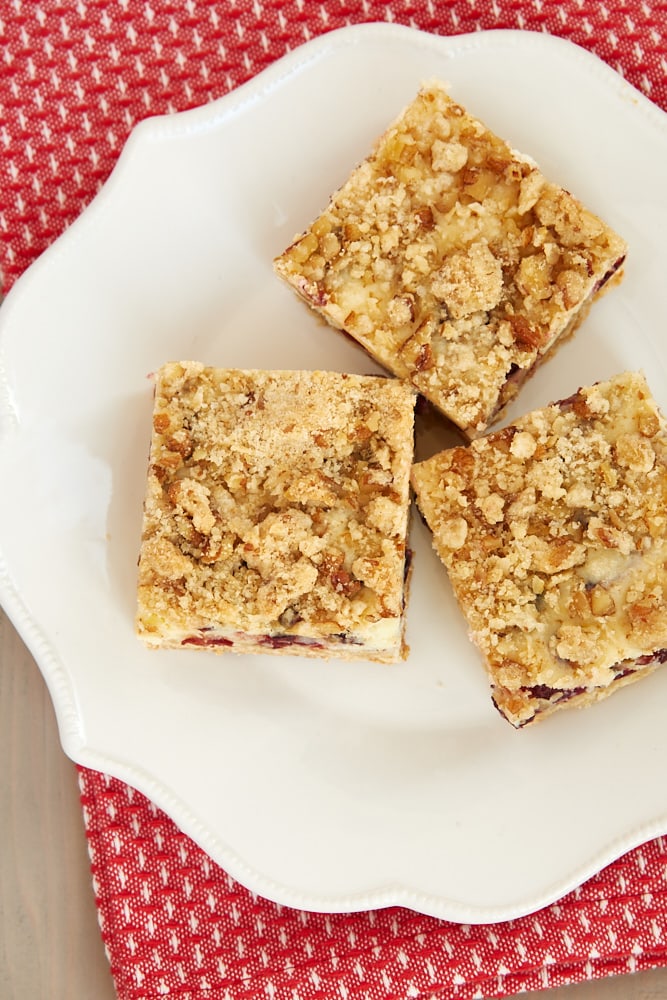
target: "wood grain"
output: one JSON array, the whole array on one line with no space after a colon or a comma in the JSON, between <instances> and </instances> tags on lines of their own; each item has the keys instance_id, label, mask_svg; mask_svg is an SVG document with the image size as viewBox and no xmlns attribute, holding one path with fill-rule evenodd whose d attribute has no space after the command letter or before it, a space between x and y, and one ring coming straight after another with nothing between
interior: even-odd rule
<instances>
[{"instance_id":1,"label":"wood grain","mask_svg":"<svg viewBox=\"0 0 667 1000\"><path fill-rule=\"evenodd\" d=\"M91 880L76 769L60 748L54 711L45 685L35 662L4 615L0 611L0 753L3 764L0 785L0 997L7 1000L48 997L53 1000L110 1000L116 996L99 930Z\"/></svg>"},{"instance_id":2,"label":"wood grain","mask_svg":"<svg viewBox=\"0 0 667 1000\"><path fill-rule=\"evenodd\" d=\"M0 997L4 1000L46 999L53 1000L115 1000L116 996L98 926L75 767L60 748L54 711L43 679L34 661L5 615L0 609L0 758L3 764L0 782ZM576 985L532 994L545 1000L667 1000L667 969Z\"/></svg>"}]
</instances>

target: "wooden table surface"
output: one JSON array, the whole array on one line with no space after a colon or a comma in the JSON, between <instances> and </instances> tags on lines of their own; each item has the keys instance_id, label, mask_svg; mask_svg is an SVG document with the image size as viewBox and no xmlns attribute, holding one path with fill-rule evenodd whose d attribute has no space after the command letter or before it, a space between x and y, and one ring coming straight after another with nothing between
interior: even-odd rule
<instances>
[{"instance_id":1,"label":"wooden table surface","mask_svg":"<svg viewBox=\"0 0 667 1000\"><path fill-rule=\"evenodd\" d=\"M0 758L3 764L0 782L0 999L7 1000L115 1000L116 996L98 927L75 766L61 751L53 708L40 671L6 616L0 611ZM667 1000L667 968L530 994L545 1000Z\"/></svg>"}]
</instances>

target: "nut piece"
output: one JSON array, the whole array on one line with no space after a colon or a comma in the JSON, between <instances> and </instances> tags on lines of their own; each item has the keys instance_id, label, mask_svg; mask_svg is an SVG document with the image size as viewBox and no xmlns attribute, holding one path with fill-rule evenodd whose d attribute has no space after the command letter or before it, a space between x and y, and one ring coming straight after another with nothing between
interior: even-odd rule
<instances>
[{"instance_id":1,"label":"nut piece","mask_svg":"<svg viewBox=\"0 0 667 1000\"><path fill-rule=\"evenodd\" d=\"M592 613L597 616L607 616L612 615L616 612L616 607L614 599L607 589L600 585L596 585L590 592L590 604Z\"/></svg>"}]
</instances>

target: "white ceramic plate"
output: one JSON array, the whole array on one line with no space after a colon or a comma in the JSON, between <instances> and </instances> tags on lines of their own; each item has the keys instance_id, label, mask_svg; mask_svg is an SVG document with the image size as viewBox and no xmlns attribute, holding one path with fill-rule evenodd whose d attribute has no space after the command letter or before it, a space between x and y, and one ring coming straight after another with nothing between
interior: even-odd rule
<instances>
[{"instance_id":1,"label":"white ceramic plate","mask_svg":"<svg viewBox=\"0 0 667 1000\"><path fill-rule=\"evenodd\" d=\"M76 761L122 778L149 796L238 880L275 901L311 909L341 912L399 904L452 920L474 922L512 918L553 900L634 844L667 830L667 670L584 712L563 712L532 729L516 732L493 710L486 681L424 527L414 522L415 572L409 614L410 659L396 667L269 657L248 658L193 652L147 653L133 636L135 576L151 408L149 373L167 359L193 358L221 366L370 370L365 354L317 320L272 273L271 260L320 209L380 131L432 75L449 80L453 95L612 223L631 243L625 282L595 306L585 326L525 388L518 409L530 409L625 368L644 368L660 404L667 405L664 164L667 160L667 118L583 49L544 35L500 31L445 39L383 24L330 33L304 46L236 92L201 109L144 122L133 133L108 184L75 224L19 280L0 311L0 597L44 673L54 701L64 750Z\"/></svg>"}]
</instances>

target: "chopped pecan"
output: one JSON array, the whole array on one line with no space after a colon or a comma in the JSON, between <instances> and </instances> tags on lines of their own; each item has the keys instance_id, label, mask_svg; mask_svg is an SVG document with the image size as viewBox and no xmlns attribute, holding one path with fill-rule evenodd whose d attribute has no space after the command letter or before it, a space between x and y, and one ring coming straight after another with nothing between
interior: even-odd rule
<instances>
[{"instance_id":1,"label":"chopped pecan","mask_svg":"<svg viewBox=\"0 0 667 1000\"><path fill-rule=\"evenodd\" d=\"M616 607L615 602L611 594L601 585L596 585L590 590L589 595L591 610L595 616L608 616L614 614Z\"/></svg>"},{"instance_id":2,"label":"chopped pecan","mask_svg":"<svg viewBox=\"0 0 667 1000\"><path fill-rule=\"evenodd\" d=\"M181 430L168 438L166 445L171 452L179 453L184 458L190 457L193 451L193 444L191 436L188 431Z\"/></svg>"},{"instance_id":3,"label":"chopped pecan","mask_svg":"<svg viewBox=\"0 0 667 1000\"><path fill-rule=\"evenodd\" d=\"M507 316L515 343L521 348L533 350L542 347L545 342L545 337L544 332L530 324L528 320L522 315L517 314Z\"/></svg>"},{"instance_id":4,"label":"chopped pecan","mask_svg":"<svg viewBox=\"0 0 667 1000\"><path fill-rule=\"evenodd\" d=\"M435 219L432 210L429 206L422 206L416 213L416 219L421 230L428 231L433 229L435 225Z\"/></svg>"},{"instance_id":5,"label":"chopped pecan","mask_svg":"<svg viewBox=\"0 0 667 1000\"><path fill-rule=\"evenodd\" d=\"M338 593L342 593L348 597L352 597L361 590L362 585L360 581L356 579L344 568L336 569L331 575L330 579L334 589Z\"/></svg>"},{"instance_id":6,"label":"chopped pecan","mask_svg":"<svg viewBox=\"0 0 667 1000\"><path fill-rule=\"evenodd\" d=\"M154 413L153 420L153 426L156 432L163 435L170 427L170 419L168 414L164 412Z\"/></svg>"},{"instance_id":7,"label":"chopped pecan","mask_svg":"<svg viewBox=\"0 0 667 1000\"><path fill-rule=\"evenodd\" d=\"M370 441L373 436L373 432L365 423L357 423L348 435L349 439L364 443Z\"/></svg>"},{"instance_id":8,"label":"chopped pecan","mask_svg":"<svg viewBox=\"0 0 667 1000\"><path fill-rule=\"evenodd\" d=\"M415 361L415 370L419 372L432 367L434 362L432 350L430 344L423 344L418 351Z\"/></svg>"},{"instance_id":9,"label":"chopped pecan","mask_svg":"<svg viewBox=\"0 0 667 1000\"><path fill-rule=\"evenodd\" d=\"M486 166L495 173L499 174L503 174L511 161L506 157L502 157L496 154L490 154L486 160Z\"/></svg>"},{"instance_id":10,"label":"chopped pecan","mask_svg":"<svg viewBox=\"0 0 667 1000\"><path fill-rule=\"evenodd\" d=\"M166 451L160 455L155 464L166 470L174 471L182 465L183 459L181 454L176 451Z\"/></svg>"},{"instance_id":11,"label":"chopped pecan","mask_svg":"<svg viewBox=\"0 0 667 1000\"><path fill-rule=\"evenodd\" d=\"M581 621L587 618L590 611L589 601L586 594L583 590L576 590L572 595L569 603L568 610L572 618L577 621Z\"/></svg>"}]
</instances>

